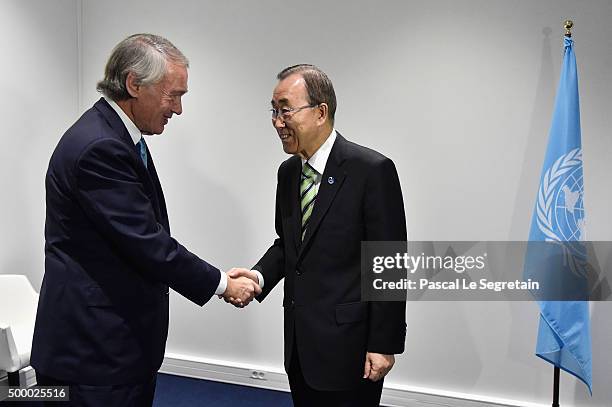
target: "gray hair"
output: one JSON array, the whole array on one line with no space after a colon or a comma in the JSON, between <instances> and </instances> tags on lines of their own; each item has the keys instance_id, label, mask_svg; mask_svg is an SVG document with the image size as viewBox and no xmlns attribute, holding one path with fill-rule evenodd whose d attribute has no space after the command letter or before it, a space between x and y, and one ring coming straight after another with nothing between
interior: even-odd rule
<instances>
[{"instance_id":1,"label":"gray hair","mask_svg":"<svg viewBox=\"0 0 612 407\"><path fill-rule=\"evenodd\" d=\"M189 60L170 41L160 36L149 34L135 34L128 37L115 46L106 65L104 79L98 82L97 90L114 101L126 100L132 98L126 87L126 79L130 72L134 73L137 85L151 85L159 82L167 72L168 62L180 65L189 68Z\"/></svg>"},{"instance_id":2,"label":"gray hair","mask_svg":"<svg viewBox=\"0 0 612 407\"><path fill-rule=\"evenodd\" d=\"M282 80L293 74L300 74L304 80L309 99L309 103L317 105L323 103L328 104L330 122L333 124L337 105L336 97L332 82L326 74L321 69L314 65L308 64L299 64L286 68L277 74L277 79Z\"/></svg>"}]
</instances>

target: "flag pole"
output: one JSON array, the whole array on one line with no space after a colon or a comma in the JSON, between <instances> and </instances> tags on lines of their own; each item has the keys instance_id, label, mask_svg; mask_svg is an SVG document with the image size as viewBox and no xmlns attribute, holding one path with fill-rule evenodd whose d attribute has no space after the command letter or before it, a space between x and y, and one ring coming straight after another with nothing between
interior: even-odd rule
<instances>
[{"instance_id":1,"label":"flag pole","mask_svg":"<svg viewBox=\"0 0 612 407\"><path fill-rule=\"evenodd\" d=\"M553 396L552 407L560 407L559 401L560 385L560 369L558 366L554 366L553 381ZM573 22L570 20L566 20L564 23L565 33L565 37L571 38L572 35L571 30L573 26Z\"/></svg>"},{"instance_id":2,"label":"flag pole","mask_svg":"<svg viewBox=\"0 0 612 407\"><path fill-rule=\"evenodd\" d=\"M553 394L553 398L552 407L560 407L559 400L560 377L560 368L556 366L554 368L554 375Z\"/></svg>"}]
</instances>

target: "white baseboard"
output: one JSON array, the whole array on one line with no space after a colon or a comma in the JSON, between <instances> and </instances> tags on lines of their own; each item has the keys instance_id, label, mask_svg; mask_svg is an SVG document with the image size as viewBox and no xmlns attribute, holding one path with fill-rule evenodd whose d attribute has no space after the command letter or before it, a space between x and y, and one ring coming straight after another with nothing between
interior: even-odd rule
<instances>
[{"instance_id":1,"label":"white baseboard","mask_svg":"<svg viewBox=\"0 0 612 407\"><path fill-rule=\"evenodd\" d=\"M187 358L181 355L171 354L166 354L160 372L165 373L220 382L242 385L261 388L289 392L289 386L287 376L285 372L281 370L270 368L263 368L228 362L209 359L203 359Z\"/></svg>"},{"instance_id":2,"label":"white baseboard","mask_svg":"<svg viewBox=\"0 0 612 407\"><path fill-rule=\"evenodd\" d=\"M256 366L218 360L199 358L176 354L167 353L161 368L159 372L175 375L254 387L287 392L289 388L287 376L284 370L275 368ZM519 401L452 392L394 384L385 384L382 396L381 404L393 407L546 407L545 405L529 403Z\"/></svg>"}]
</instances>

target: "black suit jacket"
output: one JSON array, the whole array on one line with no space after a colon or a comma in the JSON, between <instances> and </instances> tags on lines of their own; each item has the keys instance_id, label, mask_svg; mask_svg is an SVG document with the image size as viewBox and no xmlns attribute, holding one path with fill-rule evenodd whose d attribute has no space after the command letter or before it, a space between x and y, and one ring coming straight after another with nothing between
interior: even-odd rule
<instances>
[{"instance_id":1,"label":"black suit jacket","mask_svg":"<svg viewBox=\"0 0 612 407\"><path fill-rule=\"evenodd\" d=\"M283 303L284 311L285 367L288 372L293 350L298 352L303 375L310 386L319 390L347 390L357 385L363 376L366 351L395 355L403 352L405 339L405 302L361 302L360 250L362 241L405 241L407 237L403 200L398 176L393 162L379 153L348 141L338 134L327 162L304 241L300 240L301 218L299 191L301 160L297 155L282 163L279 169L276 202L276 229L278 237L255 267L264 275L265 287L257 300L262 301L281 279L285 278Z\"/></svg>"},{"instance_id":2,"label":"black suit jacket","mask_svg":"<svg viewBox=\"0 0 612 407\"><path fill-rule=\"evenodd\" d=\"M149 379L159 368L163 359L168 327L168 286L195 303L202 305L210 299L219 283L219 271L187 250L171 237L165 201L153 161L149 158L147 171L127 130L118 115L104 99L100 99L61 138L51 158L46 177L45 271L40 295L31 356L31 362L37 372L62 380L93 385L125 384Z\"/></svg>"}]
</instances>

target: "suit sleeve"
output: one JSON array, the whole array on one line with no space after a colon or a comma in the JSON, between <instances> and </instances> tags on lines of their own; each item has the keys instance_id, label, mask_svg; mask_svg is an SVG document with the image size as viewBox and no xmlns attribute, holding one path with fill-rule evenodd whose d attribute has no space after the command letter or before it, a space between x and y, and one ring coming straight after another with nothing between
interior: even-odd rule
<instances>
[{"instance_id":1,"label":"suit sleeve","mask_svg":"<svg viewBox=\"0 0 612 407\"><path fill-rule=\"evenodd\" d=\"M261 294L256 297L257 301L261 302L280 281L285 276L284 272L285 264L285 256L283 240L283 233L282 218L280 206L281 186L281 179L282 165L278 172L275 212L275 229L278 237L275 240L273 244L253 268L261 272L264 278L265 284Z\"/></svg>"},{"instance_id":2,"label":"suit sleeve","mask_svg":"<svg viewBox=\"0 0 612 407\"><path fill-rule=\"evenodd\" d=\"M385 158L383 161L376 163L367 180L367 193L365 199L364 215L365 219L365 236L367 241L407 241L406 222L401 187L395 166L390 159ZM405 313L406 301L397 302L369 302L369 331L367 351L385 354L398 354L403 352L406 332Z\"/></svg>"},{"instance_id":3,"label":"suit sleeve","mask_svg":"<svg viewBox=\"0 0 612 407\"><path fill-rule=\"evenodd\" d=\"M126 146L118 140L104 139L91 143L81 155L74 168L74 187L78 202L94 226L117 251L139 272L148 278L165 284L195 303L202 305L212 297L220 281L220 274L219 270L190 252L169 235L167 231L157 222L152 203L134 166L134 160Z\"/></svg>"}]
</instances>

